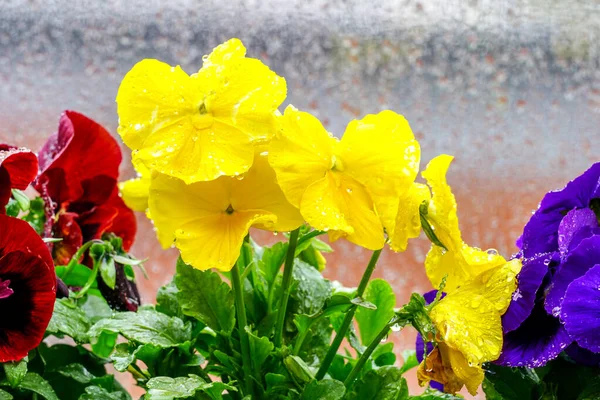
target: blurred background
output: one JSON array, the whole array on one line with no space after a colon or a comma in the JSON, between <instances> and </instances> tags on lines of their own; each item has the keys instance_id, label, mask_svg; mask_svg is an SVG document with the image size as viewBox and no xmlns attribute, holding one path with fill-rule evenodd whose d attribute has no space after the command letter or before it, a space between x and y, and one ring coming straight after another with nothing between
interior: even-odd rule
<instances>
[{"instance_id":1,"label":"blurred background","mask_svg":"<svg viewBox=\"0 0 600 400\"><path fill-rule=\"evenodd\" d=\"M389 108L406 116L422 146L422 168L436 154L447 153L457 157L448 175L459 203L459 216L464 238L470 245L496 249L508 257L515 251L514 240L546 191L560 187L600 159L600 2L585 0L385 0L381 1L275 0L218 1L158 0L133 1L1 0L0 5L0 141L36 149L56 130L60 113L67 108L82 112L116 133L117 119L114 99L122 76L142 58L156 58L193 73L201 67L203 55L228 38L240 37L248 48L248 56L259 58L288 80L288 102L317 115L334 135L341 136L349 120ZM386 250L375 273L394 285L399 306L408 300L410 293L430 290L422 264L430 243L422 237L411 242L407 251L399 255ZM139 232L133 253L140 258L150 257L146 265L150 278L140 282L145 302L152 302L157 288L169 279L174 269L175 251L161 251L148 221L139 214ZM355 287L371 254L341 240L328 257L327 277ZM392 335L400 350L413 347L414 331ZM133 176L126 147L121 176L125 179ZM259 233L256 240L265 243L281 238ZM414 373L408 373L414 391L418 390Z\"/></svg>"}]
</instances>

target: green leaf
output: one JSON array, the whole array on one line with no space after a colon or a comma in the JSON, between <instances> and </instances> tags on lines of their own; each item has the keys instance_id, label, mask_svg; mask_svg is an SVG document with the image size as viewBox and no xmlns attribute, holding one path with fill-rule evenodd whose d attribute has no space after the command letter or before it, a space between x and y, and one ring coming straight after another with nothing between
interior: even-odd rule
<instances>
[{"instance_id":1,"label":"green leaf","mask_svg":"<svg viewBox=\"0 0 600 400\"><path fill-rule=\"evenodd\" d=\"M372 341L390 321L394 315L394 309L396 302L396 298L392 288L384 279L375 279L369 282L364 295L364 299L374 304L378 309L372 310L364 308L357 309L356 314L356 319L358 323L361 340L364 346L369 345Z\"/></svg>"},{"instance_id":2,"label":"green leaf","mask_svg":"<svg viewBox=\"0 0 600 400\"><path fill-rule=\"evenodd\" d=\"M12 400L14 397L9 393L1 389L0 390L0 400Z\"/></svg>"},{"instance_id":3,"label":"green leaf","mask_svg":"<svg viewBox=\"0 0 600 400\"><path fill-rule=\"evenodd\" d=\"M343 398L346 390L344 384L340 381L329 379L319 381L313 380L307 385L302 394L301 400L339 400Z\"/></svg>"},{"instance_id":4,"label":"green leaf","mask_svg":"<svg viewBox=\"0 0 600 400\"><path fill-rule=\"evenodd\" d=\"M123 392L110 392L103 388L99 386L89 386L85 388L85 393L80 396L78 400L127 400L131 398L125 393Z\"/></svg>"},{"instance_id":5,"label":"green leaf","mask_svg":"<svg viewBox=\"0 0 600 400\"><path fill-rule=\"evenodd\" d=\"M14 362L9 362L2 364L6 375L6 378L10 386L14 388L17 387L27 374L28 370L28 357L25 357L23 360Z\"/></svg>"},{"instance_id":6,"label":"green leaf","mask_svg":"<svg viewBox=\"0 0 600 400\"><path fill-rule=\"evenodd\" d=\"M400 369L392 366L385 366L380 368L371 370L365 374L363 378L355 384L356 399L365 400L399 400L408 398L408 387L406 381L402 376Z\"/></svg>"},{"instance_id":7,"label":"green leaf","mask_svg":"<svg viewBox=\"0 0 600 400\"><path fill-rule=\"evenodd\" d=\"M350 303L358 306L364 308L371 310L376 310L377 306L374 304L360 297L357 297L350 300Z\"/></svg>"},{"instance_id":8,"label":"green leaf","mask_svg":"<svg viewBox=\"0 0 600 400\"><path fill-rule=\"evenodd\" d=\"M17 388L30 391L35 393L41 396L47 400L59 400L50 384L44 379L39 375L35 373L30 372L26 374L26 375Z\"/></svg>"},{"instance_id":9,"label":"green leaf","mask_svg":"<svg viewBox=\"0 0 600 400\"><path fill-rule=\"evenodd\" d=\"M396 356L393 350L393 345L392 341L387 343L378 345L372 355L372 358L377 366L394 365L396 360Z\"/></svg>"},{"instance_id":10,"label":"green leaf","mask_svg":"<svg viewBox=\"0 0 600 400\"><path fill-rule=\"evenodd\" d=\"M197 391L202 391L208 393L211 398L220 398L220 394L225 390L232 391L236 391L235 387L218 382L210 382L208 383L198 376L190 374L188 377L179 377L175 378L167 377L156 377L149 380L146 384L148 391L145 397L148 400L167 400L191 397L195 395Z\"/></svg>"},{"instance_id":11,"label":"green leaf","mask_svg":"<svg viewBox=\"0 0 600 400\"><path fill-rule=\"evenodd\" d=\"M284 364L291 376L299 383L307 383L314 379L313 373L311 372L309 368L306 364L300 357L294 356L287 356L284 360Z\"/></svg>"},{"instance_id":12,"label":"green leaf","mask_svg":"<svg viewBox=\"0 0 600 400\"><path fill-rule=\"evenodd\" d=\"M245 328L249 338L250 351L253 367L258 377L262 368L263 364L267 359L269 355L274 348L274 344L266 337L259 337L252 333L252 331L246 326Z\"/></svg>"},{"instance_id":13,"label":"green leaf","mask_svg":"<svg viewBox=\"0 0 600 400\"><path fill-rule=\"evenodd\" d=\"M80 383L86 384L97 378L87 370L83 365L76 363L73 364L70 364L63 367L57 371L62 375L68 377Z\"/></svg>"},{"instance_id":14,"label":"green leaf","mask_svg":"<svg viewBox=\"0 0 600 400\"><path fill-rule=\"evenodd\" d=\"M234 296L229 286L223 282L219 275L211 271L201 271L193 268L185 264L180 258L177 263L177 273L175 279L176 284L179 290L177 298L184 314L198 319L217 332L222 332L228 335L232 333L235 323L235 319Z\"/></svg>"},{"instance_id":15,"label":"green leaf","mask_svg":"<svg viewBox=\"0 0 600 400\"><path fill-rule=\"evenodd\" d=\"M92 324L102 319L112 317L113 311L103 297L92 295L88 292L88 296L86 296L78 301L78 305L83 312L84 312L88 319Z\"/></svg>"},{"instance_id":16,"label":"green leaf","mask_svg":"<svg viewBox=\"0 0 600 400\"><path fill-rule=\"evenodd\" d=\"M294 259L293 279L296 285L295 290L291 293L291 297L295 300L295 306L294 311L299 314L312 314L320 310L331 296L332 291L330 282L324 278L320 272L310 265L300 260Z\"/></svg>"},{"instance_id":17,"label":"green leaf","mask_svg":"<svg viewBox=\"0 0 600 400\"><path fill-rule=\"evenodd\" d=\"M262 257L259 263L259 269L263 274L270 288L274 283L277 275L284 261L287 252L288 244L287 242L279 242L270 247L263 247L263 252Z\"/></svg>"},{"instance_id":18,"label":"green leaf","mask_svg":"<svg viewBox=\"0 0 600 400\"><path fill-rule=\"evenodd\" d=\"M45 215L45 202L41 197L37 197L30 201L30 205L29 212L22 218L25 220L34 228L37 233L41 235L44 231Z\"/></svg>"},{"instance_id":19,"label":"green leaf","mask_svg":"<svg viewBox=\"0 0 600 400\"><path fill-rule=\"evenodd\" d=\"M57 299L55 303L53 315L51 320L47 328L47 332L59 335L67 335L71 337L78 343L88 343L88 334L91 324L84 312L68 299Z\"/></svg>"},{"instance_id":20,"label":"green leaf","mask_svg":"<svg viewBox=\"0 0 600 400\"><path fill-rule=\"evenodd\" d=\"M422 400L434 400L438 399L447 400L463 400L463 397L459 395L454 395L447 393L442 392L432 388L427 388L422 394L415 396L409 396L411 400L415 399Z\"/></svg>"},{"instance_id":21,"label":"green leaf","mask_svg":"<svg viewBox=\"0 0 600 400\"><path fill-rule=\"evenodd\" d=\"M69 266L56 266L55 270L58 278L59 278L68 286L79 287L83 287L86 283L92 273L92 270L86 266L81 264L74 264L72 269L69 271ZM97 284L94 286L97 287Z\"/></svg>"},{"instance_id":22,"label":"green leaf","mask_svg":"<svg viewBox=\"0 0 600 400\"><path fill-rule=\"evenodd\" d=\"M528 374L524 374L522 369L502 367L493 364L486 364L486 378L483 383L482 387L488 398L492 399L496 398L499 399L514 400L527 398L531 398L537 384Z\"/></svg>"},{"instance_id":23,"label":"green leaf","mask_svg":"<svg viewBox=\"0 0 600 400\"><path fill-rule=\"evenodd\" d=\"M116 268L114 260L111 256L103 256L100 262L100 273L101 277L106 284L110 289L114 289L116 284Z\"/></svg>"},{"instance_id":24,"label":"green leaf","mask_svg":"<svg viewBox=\"0 0 600 400\"><path fill-rule=\"evenodd\" d=\"M170 317L153 309L145 308L140 308L137 313L129 312L117 313L113 318L101 320L92 327L89 334L93 338L98 338L102 332L106 331L120 334L130 340L138 342L142 344L150 344L163 348L174 347L191 339L191 325L184 323L181 319L174 317Z\"/></svg>"},{"instance_id":25,"label":"green leaf","mask_svg":"<svg viewBox=\"0 0 600 400\"><path fill-rule=\"evenodd\" d=\"M156 299L157 301L156 310L164 314L180 318L184 317L177 297L179 291L174 281L170 282L170 283L159 288Z\"/></svg>"}]
</instances>

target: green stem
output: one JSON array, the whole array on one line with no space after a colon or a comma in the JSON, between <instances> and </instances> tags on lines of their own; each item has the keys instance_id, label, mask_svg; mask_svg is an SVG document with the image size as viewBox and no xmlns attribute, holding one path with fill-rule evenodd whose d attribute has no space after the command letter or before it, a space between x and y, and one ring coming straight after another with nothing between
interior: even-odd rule
<instances>
[{"instance_id":1,"label":"green stem","mask_svg":"<svg viewBox=\"0 0 600 400\"><path fill-rule=\"evenodd\" d=\"M304 331L297 337L295 345L292 352L292 355L298 355L307 336L310 330L314 324L322 318L324 314L321 312L313 318L309 324L309 325L305 331Z\"/></svg>"},{"instance_id":2,"label":"green stem","mask_svg":"<svg viewBox=\"0 0 600 400\"><path fill-rule=\"evenodd\" d=\"M72 257L68 264L64 274L62 278L66 280L74 268L79 262L82 257L92 244L100 242L95 240L94 240L86 243L82 245Z\"/></svg>"},{"instance_id":3,"label":"green stem","mask_svg":"<svg viewBox=\"0 0 600 400\"><path fill-rule=\"evenodd\" d=\"M352 322L357 306L353 305L347 312L341 326L334 339L316 375L316 379L319 380L323 379L329 368ZM359 284L356 295L358 297L362 297L372 274L373 274L375 267L382 250L380 249L373 252L373 254L365 271Z\"/></svg>"},{"instance_id":4,"label":"green stem","mask_svg":"<svg viewBox=\"0 0 600 400\"><path fill-rule=\"evenodd\" d=\"M387 337L392 326L398 322L398 319L395 317L385 326L373 340L362 354L344 382L347 389L350 389L354 381L374 351L385 337Z\"/></svg>"},{"instance_id":5,"label":"green stem","mask_svg":"<svg viewBox=\"0 0 600 400\"><path fill-rule=\"evenodd\" d=\"M282 285L282 295L278 311L275 329L275 334L274 341L275 347L280 347L282 343L282 339L284 326L285 318L291 287L291 283L295 254L295 250L298 242L299 228L293 231L292 230L289 240L284 269Z\"/></svg>"},{"instance_id":6,"label":"green stem","mask_svg":"<svg viewBox=\"0 0 600 400\"><path fill-rule=\"evenodd\" d=\"M239 264L242 264L245 257L242 255L233 267L231 271L231 281L235 296L235 300L237 315L238 328L240 339L242 354L245 389L245 395L253 395L253 389L250 365L251 367L251 359L248 336L246 331L247 321L245 306L243 300L242 282L239 270Z\"/></svg>"}]
</instances>

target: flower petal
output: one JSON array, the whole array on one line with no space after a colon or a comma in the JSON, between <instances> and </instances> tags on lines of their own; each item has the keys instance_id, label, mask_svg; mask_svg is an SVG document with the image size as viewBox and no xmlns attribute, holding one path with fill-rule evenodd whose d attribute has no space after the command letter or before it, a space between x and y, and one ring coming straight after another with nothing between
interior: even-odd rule
<instances>
[{"instance_id":1,"label":"flower petal","mask_svg":"<svg viewBox=\"0 0 600 400\"><path fill-rule=\"evenodd\" d=\"M547 294L545 301L545 310L550 314L557 316L561 313L561 304L568 286L576 279L582 276L600 260L600 236L592 236L582 241L567 257L561 264L553 277L552 284Z\"/></svg>"},{"instance_id":2,"label":"flower petal","mask_svg":"<svg viewBox=\"0 0 600 400\"><path fill-rule=\"evenodd\" d=\"M249 135L252 140L261 140L271 138L274 132L274 113L286 98L287 88L285 79L279 76L259 60L245 57L245 48L239 39L232 39L216 48L208 58L203 67L192 79L197 79L203 82L214 95L210 96L206 101L208 110L215 118L227 123L231 123Z\"/></svg>"},{"instance_id":3,"label":"flower petal","mask_svg":"<svg viewBox=\"0 0 600 400\"><path fill-rule=\"evenodd\" d=\"M516 329L506 334L504 338L504 344L500 356L494 363L501 365L515 367L525 366L530 367L540 367L545 365L549 361L555 358L573 341L569 336L566 330L559 320L559 319L547 314L543 307L543 303L539 302L535 307L527 319Z\"/></svg>"},{"instance_id":4,"label":"flower petal","mask_svg":"<svg viewBox=\"0 0 600 400\"><path fill-rule=\"evenodd\" d=\"M518 287L512 296L512 300L506 312L502 318L503 329L505 333L515 330L524 322L531 313L535 305L536 295L541 285L544 278L548 272L548 255L542 255L533 259L524 261L522 270L517 277Z\"/></svg>"},{"instance_id":5,"label":"flower petal","mask_svg":"<svg viewBox=\"0 0 600 400\"><path fill-rule=\"evenodd\" d=\"M239 256L241 245L251 225L274 223L276 218L273 214L262 211L237 211L230 215L224 213L207 215L183 226L175 232L176 246L181 252L182 259L195 268L203 270L214 268L224 271L230 271Z\"/></svg>"},{"instance_id":6,"label":"flower petal","mask_svg":"<svg viewBox=\"0 0 600 400\"><path fill-rule=\"evenodd\" d=\"M119 172L119 166L122 158L119 146L115 139L99 124L83 115L72 111L65 111L60 119L58 132L49 138L39 153L40 173L35 186L38 191L42 191L41 184L45 177L49 178L46 190L54 202L60 204L77 200L84 194L86 182L101 176L107 181L111 180L116 182ZM110 195L112 188L109 189L106 196ZM92 187L92 192L97 192Z\"/></svg>"},{"instance_id":7,"label":"flower petal","mask_svg":"<svg viewBox=\"0 0 600 400\"><path fill-rule=\"evenodd\" d=\"M9 178L10 183L10 187L14 189L25 190L37 175L38 169L38 161L36 156L31 150L24 148L19 148L3 144L0 144L0 168L6 172Z\"/></svg>"},{"instance_id":8,"label":"flower petal","mask_svg":"<svg viewBox=\"0 0 600 400\"><path fill-rule=\"evenodd\" d=\"M594 235L600 235L600 229L598 219L593 211L589 208L575 209L568 212L562 220L558 229L558 246L562 257L566 258L569 252L578 246L582 240Z\"/></svg>"},{"instance_id":9,"label":"flower petal","mask_svg":"<svg viewBox=\"0 0 600 400\"><path fill-rule=\"evenodd\" d=\"M593 367L600 367L600 354L592 352L577 345L577 343L574 343L566 348L565 353L577 363L580 364Z\"/></svg>"},{"instance_id":10,"label":"flower petal","mask_svg":"<svg viewBox=\"0 0 600 400\"><path fill-rule=\"evenodd\" d=\"M474 396L476 394L479 387L482 383L484 378L484 372L480 365L474 364L470 364L462 353L449 347L445 348L444 344L441 344L442 354L443 357L448 358L452 370L460 382L464 383L469 393Z\"/></svg>"},{"instance_id":11,"label":"flower petal","mask_svg":"<svg viewBox=\"0 0 600 400\"><path fill-rule=\"evenodd\" d=\"M386 228L393 229L397 218L398 204L398 199L409 191L418 172L420 159L420 148L406 119L402 116L391 111L387 110L375 115L367 115L361 120L355 120L349 123L343 136L337 147L336 156L340 159L344 172L365 186L373 200Z\"/></svg>"},{"instance_id":12,"label":"flower petal","mask_svg":"<svg viewBox=\"0 0 600 400\"><path fill-rule=\"evenodd\" d=\"M153 172L151 181L149 203L149 210L157 231L159 241L164 248L168 248L172 243L175 237L175 232L181 227L195 220L224 212L230 204L231 179L223 177L213 181L203 182L187 185L181 180L157 172Z\"/></svg>"},{"instance_id":13,"label":"flower petal","mask_svg":"<svg viewBox=\"0 0 600 400\"><path fill-rule=\"evenodd\" d=\"M279 134L270 142L269 153L269 161L276 173L278 182L286 197L292 205L299 207L304 193L310 185L323 178L332 166L333 148L334 140L329 135L318 119L308 113L299 111L292 106L288 106L282 116L278 118Z\"/></svg>"},{"instance_id":14,"label":"flower petal","mask_svg":"<svg viewBox=\"0 0 600 400\"><path fill-rule=\"evenodd\" d=\"M56 294L56 278L53 261L48 249L42 240L27 222L0 214L0 274L3 280L10 280L10 287L13 292L9 297L0 300L2 313L2 334L0 338L0 362L6 362L19 360L26 356L29 351L37 347L43 339L46 328L52 316Z\"/></svg>"},{"instance_id":15,"label":"flower petal","mask_svg":"<svg viewBox=\"0 0 600 400\"><path fill-rule=\"evenodd\" d=\"M138 174L138 177L130 180L119 183L119 189L123 200L128 207L135 211L144 212L148 209L148 199L150 187L150 183L151 171L146 168L143 164L138 163L134 167Z\"/></svg>"},{"instance_id":16,"label":"flower petal","mask_svg":"<svg viewBox=\"0 0 600 400\"><path fill-rule=\"evenodd\" d=\"M260 209L271 213L277 216L276 222L267 226L256 226L262 229L277 231L290 231L299 227L304 221L299 210L288 202L277 182L274 170L270 166L266 155L256 154L252 168L245 174L241 177L232 181L232 197L231 204L234 210L249 210Z\"/></svg>"},{"instance_id":17,"label":"flower petal","mask_svg":"<svg viewBox=\"0 0 600 400\"><path fill-rule=\"evenodd\" d=\"M600 163L596 163L581 175L569 183L561 190L547 193L542 200L538 209L531 218L525 227L522 236L519 240L523 253L525 257L533 257L540 253L555 252L558 248L558 229L565 213L575 208L585 208L589 207L591 199L600 197Z\"/></svg>"},{"instance_id":18,"label":"flower petal","mask_svg":"<svg viewBox=\"0 0 600 400\"><path fill-rule=\"evenodd\" d=\"M421 232L421 224L419 208L424 201L429 201L431 196L428 187L419 183L413 183L407 193L399 199L395 220L393 226L386 226L391 248L397 252L405 251L408 243L408 239L415 238L419 236Z\"/></svg>"},{"instance_id":19,"label":"flower petal","mask_svg":"<svg viewBox=\"0 0 600 400\"><path fill-rule=\"evenodd\" d=\"M563 322L568 333L581 347L596 353L600 352L600 335L598 335L600 328L600 257L595 260L598 264L591 268L584 275L570 283L566 291L561 310L560 317Z\"/></svg>"}]
</instances>

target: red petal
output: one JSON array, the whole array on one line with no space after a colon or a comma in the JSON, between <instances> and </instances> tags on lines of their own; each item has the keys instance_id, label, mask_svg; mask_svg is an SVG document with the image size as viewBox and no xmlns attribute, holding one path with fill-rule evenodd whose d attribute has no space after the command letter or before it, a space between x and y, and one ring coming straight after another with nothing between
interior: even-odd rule
<instances>
[{"instance_id":1,"label":"red petal","mask_svg":"<svg viewBox=\"0 0 600 400\"><path fill-rule=\"evenodd\" d=\"M0 214L0 276L4 280L11 280L10 286L14 293L10 296L0 301L0 362L5 362L19 360L26 356L30 350L38 346L44 337L44 333L52 315L56 291L56 277L51 256L45 244L27 222Z\"/></svg>"},{"instance_id":2,"label":"red petal","mask_svg":"<svg viewBox=\"0 0 600 400\"><path fill-rule=\"evenodd\" d=\"M55 261L59 265L66 265L81 246L83 243L83 236L82 231L77 221L78 215L73 213L62 213L59 217L53 228L53 236L63 240L55 243L53 253Z\"/></svg>"},{"instance_id":3,"label":"red petal","mask_svg":"<svg viewBox=\"0 0 600 400\"><path fill-rule=\"evenodd\" d=\"M129 251L129 250L133 244L137 230L137 223L135 213L129 208L125 204L121 197L119 196L118 189L115 189L107 204L111 205L117 209L118 213L116 217L113 221L112 225L108 231L113 233L123 239L123 247L125 251Z\"/></svg>"},{"instance_id":4,"label":"red petal","mask_svg":"<svg viewBox=\"0 0 600 400\"><path fill-rule=\"evenodd\" d=\"M26 189L35 178L38 170L38 160L34 153L27 149L22 148L18 148L4 144L0 144L0 214L5 214L4 208L10 197L10 193L11 189L17 189L22 190Z\"/></svg>"},{"instance_id":5,"label":"red petal","mask_svg":"<svg viewBox=\"0 0 600 400\"><path fill-rule=\"evenodd\" d=\"M71 111L67 111L61 116L58 132L49 138L39 154L41 175L49 177L48 193L54 201L60 204L67 201L75 201L85 194L84 181L100 176L106 176L116 181L118 176L118 170L122 157L118 143L102 126L81 114ZM36 189L41 190L38 188L40 180L36 184Z\"/></svg>"}]
</instances>

